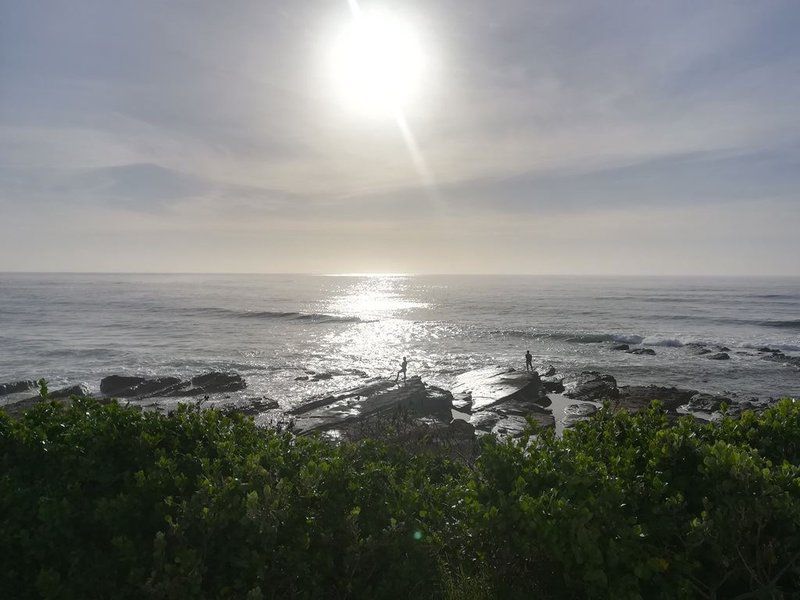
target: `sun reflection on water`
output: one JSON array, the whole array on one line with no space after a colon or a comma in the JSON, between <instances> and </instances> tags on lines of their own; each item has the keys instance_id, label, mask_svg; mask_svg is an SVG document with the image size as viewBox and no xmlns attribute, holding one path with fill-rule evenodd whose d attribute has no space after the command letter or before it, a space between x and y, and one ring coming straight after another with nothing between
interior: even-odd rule
<instances>
[{"instance_id":1,"label":"sun reflection on water","mask_svg":"<svg viewBox=\"0 0 800 600\"><path fill-rule=\"evenodd\" d=\"M331 313L352 316L356 316L364 320L395 317L401 316L403 312L415 309L429 307L428 303L419 301L407 296L408 292L407 277L390 275L361 278L352 285L344 289L342 293L333 298L328 309Z\"/></svg>"}]
</instances>

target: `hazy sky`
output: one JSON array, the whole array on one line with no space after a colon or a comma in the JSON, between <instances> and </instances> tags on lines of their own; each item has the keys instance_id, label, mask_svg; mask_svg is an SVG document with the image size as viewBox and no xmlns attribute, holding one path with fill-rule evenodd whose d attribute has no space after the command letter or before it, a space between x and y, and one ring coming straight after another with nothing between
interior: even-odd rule
<instances>
[{"instance_id":1,"label":"hazy sky","mask_svg":"<svg viewBox=\"0 0 800 600\"><path fill-rule=\"evenodd\" d=\"M395 119L352 111L333 90L330 58L338 33L352 18L347 0L208 0L0 0L0 270L271 272L404 272L800 274L800 1L661 2L491 0L360 1L365 11L379 7L411 24L423 50L425 69L417 95L405 114L423 163L415 162Z\"/></svg>"}]
</instances>

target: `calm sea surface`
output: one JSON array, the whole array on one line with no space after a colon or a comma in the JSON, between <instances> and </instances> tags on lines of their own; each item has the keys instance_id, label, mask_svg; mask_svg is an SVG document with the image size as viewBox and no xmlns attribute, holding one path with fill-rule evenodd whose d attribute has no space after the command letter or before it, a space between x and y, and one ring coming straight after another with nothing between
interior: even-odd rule
<instances>
[{"instance_id":1,"label":"calm sea surface","mask_svg":"<svg viewBox=\"0 0 800 600\"><path fill-rule=\"evenodd\" d=\"M347 387L359 379L347 370L360 369L371 375L391 375L402 356L409 356L409 372L446 388L458 372L487 365L510 363L524 368L523 352L529 348L539 363L550 363L566 374L590 368L615 375L621 384L651 383L684 386L711 392L733 392L745 397L800 396L800 369L763 360L754 349L766 345L792 355L800 354L800 279L551 277L547 276L405 276L0 274L0 382L45 377L55 386L83 382L96 390L102 377L109 374L190 375L209 370L236 370L248 380L248 395L264 394L288 406L310 395ZM729 346L731 360L716 361L697 355L691 341ZM640 343L657 351L655 356L637 356L610 349L614 342ZM321 382L295 381L306 371L346 373Z\"/></svg>"}]
</instances>

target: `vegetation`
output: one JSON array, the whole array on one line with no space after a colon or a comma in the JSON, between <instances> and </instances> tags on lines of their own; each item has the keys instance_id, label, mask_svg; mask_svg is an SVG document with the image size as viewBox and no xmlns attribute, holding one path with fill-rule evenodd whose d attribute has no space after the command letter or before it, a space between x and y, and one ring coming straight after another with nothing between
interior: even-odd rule
<instances>
[{"instance_id":1,"label":"vegetation","mask_svg":"<svg viewBox=\"0 0 800 600\"><path fill-rule=\"evenodd\" d=\"M800 405L786 399L759 416L751 413L711 426L685 418L672 425L657 405L635 416L606 409L557 439L550 431L535 431L515 441L483 437L480 457L474 464L452 459L450 453L414 452L375 440L332 444L323 440L256 428L250 419L184 407L171 417L75 398L69 406L43 401L17 421L0 414L0 598L263 598L533 597L550 598L793 598L800 587Z\"/></svg>"}]
</instances>

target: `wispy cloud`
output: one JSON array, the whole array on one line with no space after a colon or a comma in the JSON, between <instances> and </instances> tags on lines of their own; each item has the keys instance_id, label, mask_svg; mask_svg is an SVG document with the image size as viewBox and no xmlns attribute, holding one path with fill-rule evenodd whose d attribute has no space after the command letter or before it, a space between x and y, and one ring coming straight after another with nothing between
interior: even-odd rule
<instances>
[{"instance_id":1,"label":"wispy cloud","mask_svg":"<svg viewBox=\"0 0 800 600\"><path fill-rule=\"evenodd\" d=\"M141 239L142 229L214 232L247 238L260 228L285 245L267 244L277 270L318 267L320 250L343 263L337 270L388 270L404 253L385 246L401 242L412 227L421 232L408 262L436 255L430 270L441 271L460 263L454 253L479 241L487 254L496 252L490 237L479 235L481 223L503 235L524 235L533 219L549 219L553 230L567 231L564 219L595 223L625 210L645 228L654 211L680 219L684 210L737 211L729 230L715 228L719 248L741 235L735 228L748 219L772 228L761 236L771 248L798 248L796 238L781 238L760 214L800 203L800 40L800 8L795 2L547 3L437 0L396 5L413 16L430 50L432 76L422 102L407 114L409 125L438 185L444 212L434 210L401 136L391 122L360 121L336 107L326 80L325 57L332 27L347 16L347 3L210 2L0 2L0 142L0 233L7 239L0 268L49 267L57 246L14 248L19 223L45 204L49 210L38 213L40 228L78 227L86 235L83 250L59 257L76 268L92 268L93 231L111 224L122 249L110 257L141 270L160 266L125 255L125 236ZM383 231L369 260L388 265L359 265L343 239L371 239ZM596 255L600 245L611 261L620 253L596 241L572 241L578 247L552 259L576 270L566 255ZM227 261L235 263L245 249L225 238ZM709 260L708 267L732 269ZM434 240L450 240L442 250ZM306 240L296 246L287 236Z\"/></svg>"}]
</instances>

